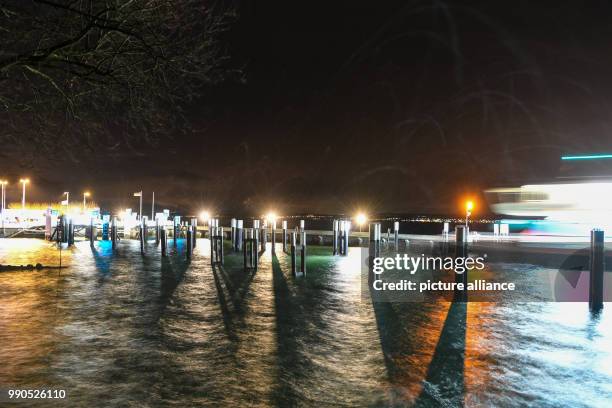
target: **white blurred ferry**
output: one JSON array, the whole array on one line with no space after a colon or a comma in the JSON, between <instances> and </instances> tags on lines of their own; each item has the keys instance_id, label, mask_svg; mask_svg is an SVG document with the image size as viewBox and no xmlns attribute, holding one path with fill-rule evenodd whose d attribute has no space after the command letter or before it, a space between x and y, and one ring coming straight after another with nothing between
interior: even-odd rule
<instances>
[{"instance_id":1,"label":"white blurred ferry","mask_svg":"<svg viewBox=\"0 0 612 408\"><path fill-rule=\"evenodd\" d=\"M518 187L508 188L496 188L485 190L484 193L492 212L515 220L512 224L523 224L528 225L528 232L536 232L583 235L593 228L602 228L612 232L612 176L590 176L561 177L554 182L527 184ZM595 156L565 156L570 159L587 160L593 158L605 158L608 166L612 165L612 155L597 155ZM597 172L602 172L600 166Z\"/></svg>"}]
</instances>

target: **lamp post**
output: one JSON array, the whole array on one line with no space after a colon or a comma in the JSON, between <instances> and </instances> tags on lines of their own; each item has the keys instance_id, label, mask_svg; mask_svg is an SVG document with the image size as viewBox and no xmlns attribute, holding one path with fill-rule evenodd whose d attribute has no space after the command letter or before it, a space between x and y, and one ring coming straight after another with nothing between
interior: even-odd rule
<instances>
[{"instance_id":1,"label":"lamp post","mask_svg":"<svg viewBox=\"0 0 612 408\"><path fill-rule=\"evenodd\" d=\"M86 207L86 197L88 197L90 196L90 192L87 192L87 191L83 193L83 213L85 213Z\"/></svg>"},{"instance_id":2,"label":"lamp post","mask_svg":"<svg viewBox=\"0 0 612 408\"><path fill-rule=\"evenodd\" d=\"M470 216L473 209L474 205L472 201L467 201L466 204L466 222L465 220L466 231L468 228L468 224L469 216Z\"/></svg>"},{"instance_id":3,"label":"lamp post","mask_svg":"<svg viewBox=\"0 0 612 408\"><path fill-rule=\"evenodd\" d=\"M28 178L23 178L19 180L22 185L22 210L25 210L25 200L26 184L30 183Z\"/></svg>"}]
</instances>

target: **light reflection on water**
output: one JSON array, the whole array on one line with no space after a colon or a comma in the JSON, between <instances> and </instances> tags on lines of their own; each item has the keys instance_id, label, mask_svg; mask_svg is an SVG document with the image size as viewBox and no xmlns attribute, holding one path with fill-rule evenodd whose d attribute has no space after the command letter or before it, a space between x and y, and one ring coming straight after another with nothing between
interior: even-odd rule
<instances>
[{"instance_id":1,"label":"light reflection on water","mask_svg":"<svg viewBox=\"0 0 612 408\"><path fill-rule=\"evenodd\" d=\"M98 242L94 251L84 242L62 253L63 270L0 272L0 385L57 386L68 390L71 406L143 405L326 406L334 404L350 406L529 405L560 406L607 406L612 398L612 318L606 307L601 315L593 319L584 303L461 304L439 303L375 303L360 299L360 250L352 248L348 257L330 257L328 248L310 247L307 279L291 277L288 257L278 248L275 260L266 251L256 274L241 271L241 256L229 256L223 269L209 266L207 241L200 240L190 263L182 257L182 241L176 253L162 261L153 245L142 258L136 241L122 241L116 254L112 255L109 242ZM53 245L39 240L17 239L0 241L0 264L59 264L59 253Z\"/></svg>"}]
</instances>

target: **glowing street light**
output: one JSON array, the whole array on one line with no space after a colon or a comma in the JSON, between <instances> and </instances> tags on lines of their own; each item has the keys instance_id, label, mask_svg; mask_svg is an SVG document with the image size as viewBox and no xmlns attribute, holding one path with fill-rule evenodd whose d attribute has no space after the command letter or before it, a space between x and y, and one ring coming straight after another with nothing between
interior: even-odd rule
<instances>
[{"instance_id":1,"label":"glowing street light","mask_svg":"<svg viewBox=\"0 0 612 408\"><path fill-rule=\"evenodd\" d=\"M83 193L83 213L85 213L86 207L86 198L90 196L91 195L90 192L87 191Z\"/></svg>"},{"instance_id":2,"label":"glowing street light","mask_svg":"<svg viewBox=\"0 0 612 408\"><path fill-rule=\"evenodd\" d=\"M361 233L362 227L367 221L367 215L364 213L359 213L355 216L355 220L356 222L359 226L359 230Z\"/></svg>"},{"instance_id":3,"label":"glowing street light","mask_svg":"<svg viewBox=\"0 0 612 408\"><path fill-rule=\"evenodd\" d=\"M466 223L465 221L466 229L468 226L468 221L474 207L474 203L470 200L471 201L467 201L465 205L466 211Z\"/></svg>"},{"instance_id":4,"label":"glowing street light","mask_svg":"<svg viewBox=\"0 0 612 408\"><path fill-rule=\"evenodd\" d=\"M18 181L21 183L22 183L22 210L25 210L25 198L26 184L28 184L30 180L27 178L23 178Z\"/></svg>"},{"instance_id":5,"label":"glowing street light","mask_svg":"<svg viewBox=\"0 0 612 408\"><path fill-rule=\"evenodd\" d=\"M206 210L205 210L200 213L200 219L204 222L208 222L210 219L210 212Z\"/></svg>"},{"instance_id":6,"label":"glowing street light","mask_svg":"<svg viewBox=\"0 0 612 408\"><path fill-rule=\"evenodd\" d=\"M276 229L276 225L277 215L272 211L271 211L267 213L265 217L269 224L270 224L270 228L275 229Z\"/></svg>"}]
</instances>

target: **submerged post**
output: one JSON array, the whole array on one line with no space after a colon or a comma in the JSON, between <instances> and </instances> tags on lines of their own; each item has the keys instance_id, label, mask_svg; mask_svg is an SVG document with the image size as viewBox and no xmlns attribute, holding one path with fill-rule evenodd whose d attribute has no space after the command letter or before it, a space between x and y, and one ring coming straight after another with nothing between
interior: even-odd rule
<instances>
[{"instance_id":1,"label":"submerged post","mask_svg":"<svg viewBox=\"0 0 612 408\"><path fill-rule=\"evenodd\" d=\"M211 256L211 265L222 264L224 263L224 232L222 227L218 227L218 220L212 220L210 232Z\"/></svg>"},{"instance_id":2,"label":"submerged post","mask_svg":"<svg viewBox=\"0 0 612 408\"><path fill-rule=\"evenodd\" d=\"M165 227L162 227L160 231L161 252L162 257L166 257L167 255L167 242L166 231Z\"/></svg>"},{"instance_id":3,"label":"submerged post","mask_svg":"<svg viewBox=\"0 0 612 408\"><path fill-rule=\"evenodd\" d=\"M398 251L399 249L399 221L395 221L394 224L394 242L395 250Z\"/></svg>"},{"instance_id":4,"label":"submerged post","mask_svg":"<svg viewBox=\"0 0 612 408\"><path fill-rule=\"evenodd\" d=\"M340 255L347 255L348 253L350 233L350 222L346 220L342 220L340 223Z\"/></svg>"},{"instance_id":5,"label":"submerged post","mask_svg":"<svg viewBox=\"0 0 612 408\"><path fill-rule=\"evenodd\" d=\"M305 230L305 220L300 220L299 224L299 228L298 233L300 233ZM301 240L301 234L299 234L298 238ZM298 244L302 245L302 242L298 242Z\"/></svg>"},{"instance_id":6,"label":"submerged post","mask_svg":"<svg viewBox=\"0 0 612 408\"><path fill-rule=\"evenodd\" d=\"M457 225L455 232L455 258L465 258L467 255L467 229L465 225ZM463 283L463 290L455 290L454 299L456 301L463 302L467 301L467 293L468 273L466 267L463 272L459 273L455 270L455 283Z\"/></svg>"},{"instance_id":7,"label":"submerged post","mask_svg":"<svg viewBox=\"0 0 612 408\"><path fill-rule=\"evenodd\" d=\"M344 242L346 239L345 231L346 225L346 221L344 220L340 220L342 221L339 221L339 241L340 246L339 251L340 255L346 255Z\"/></svg>"},{"instance_id":8,"label":"submerged post","mask_svg":"<svg viewBox=\"0 0 612 408\"><path fill-rule=\"evenodd\" d=\"M192 233L192 229L191 228L187 228L186 235L186 254L187 258L191 258L193 245Z\"/></svg>"},{"instance_id":9,"label":"submerged post","mask_svg":"<svg viewBox=\"0 0 612 408\"><path fill-rule=\"evenodd\" d=\"M589 298L589 307L591 311L596 312L600 311L603 307L603 275L605 262L604 253L604 231L597 229L592 229L591 234L590 261L590 275Z\"/></svg>"},{"instance_id":10,"label":"submerged post","mask_svg":"<svg viewBox=\"0 0 612 408\"><path fill-rule=\"evenodd\" d=\"M333 255L338 255L338 241L339 225L339 221L335 219L333 221L333 235L332 239Z\"/></svg>"},{"instance_id":11,"label":"submerged post","mask_svg":"<svg viewBox=\"0 0 612 408\"><path fill-rule=\"evenodd\" d=\"M143 241L145 245L148 241L148 222L147 224L148 219L147 216L143 216L142 218L143 234Z\"/></svg>"},{"instance_id":12,"label":"submerged post","mask_svg":"<svg viewBox=\"0 0 612 408\"><path fill-rule=\"evenodd\" d=\"M117 243L117 226L116 217L114 216L112 217L111 226L111 247L113 250L116 249Z\"/></svg>"},{"instance_id":13,"label":"submerged post","mask_svg":"<svg viewBox=\"0 0 612 408\"><path fill-rule=\"evenodd\" d=\"M272 220L271 223L271 251L272 255L275 255L276 234L276 220Z\"/></svg>"},{"instance_id":14,"label":"submerged post","mask_svg":"<svg viewBox=\"0 0 612 408\"><path fill-rule=\"evenodd\" d=\"M293 276L297 276L297 272L296 251L296 232L292 230L290 239L291 243L290 247L291 249L291 268Z\"/></svg>"},{"instance_id":15,"label":"submerged post","mask_svg":"<svg viewBox=\"0 0 612 408\"><path fill-rule=\"evenodd\" d=\"M237 221L234 217L233 219L232 217L230 227L231 227L230 234L231 244L232 248L236 249L236 231Z\"/></svg>"},{"instance_id":16,"label":"submerged post","mask_svg":"<svg viewBox=\"0 0 612 408\"><path fill-rule=\"evenodd\" d=\"M94 245L94 228L93 217L91 217L90 220L89 232L89 236L90 246L93 247Z\"/></svg>"},{"instance_id":17,"label":"submerged post","mask_svg":"<svg viewBox=\"0 0 612 408\"><path fill-rule=\"evenodd\" d=\"M350 241L351 221L348 220L344 223L346 223L345 230L346 240L345 238L344 245L345 245L344 252L345 255L348 255L348 250Z\"/></svg>"},{"instance_id":18,"label":"submerged post","mask_svg":"<svg viewBox=\"0 0 612 408\"><path fill-rule=\"evenodd\" d=\"M144 219L143 217L139 226L139 234L140 248L141 254L144 254L145 250L144 242Z\"/></svg>"},{"instance_id":19,"label":"submerged post","mask_svg":"<svg viewBox=\"0 0 612 408\"><path fill-rule=\"evenodd\" d=\"M173 223L173 243L176 248L177 244L178 237L180 233L180 216L174 216Z\"/></svg>"},{"instance_id":20,"label":"submerged post","mask_svg":"<svg viewBox=\"0 0 612 408\"><path fill-rule=\"evenodd\" d=\"M307 239L306 232L304 229L301 233L301 272L305 277L306 273L306 253Z\"/></svg>"},{"instance_id":21,"label":"submerged post","mask_svg":"<svg viewBox=\"0 0 612 408\"><path fill-rule=\"evenodd\" d=\"M155 219L155 243L156 247L159 245L161 237L160 236L160 228L159 219L157 216Z\"/></svg>"},{"instance_id":22,"label":"submerged post","mask_svg":"<svg viewBox=\"0 0 612 408\"><path fill-rule=\"evenodd\" d=\"M247 271L249 270L256 271L258 267L258 241L259 229L255 228L251 228L249 229L245 229L245 233L243 247L244 270Z\"/></svg>"},{"instance_id":23,"label":"submerged post","mask_svg":"<svg viewBox=\"0 0 612 408\"><path fill-rule=\"evenodd\" d=\"M282 238L283 252L287 252L287 222L288 221L284 220L282 222Z\"/></svg>"},{"instance_id":24,"label":"submerged post","mask_svg":"<svg viewBox=\"0 0 612 408\"><path fill-rule=\"evenodd\" d=\"M74 245L74 223L71 217L69 220L69 226L68 241L68 245L70 246Z\"/></svg>"},{"instance_id":25,"label":"submerged post","mask_svg":"<svg viewBox=\"0 0 612 408\"><path fill-rule=\"evenodd\" d=\"M216 256L217 260L220 264L224 264L224 232L223 227L218 227L218 230L216 240Z\"/></svg>"},{"instance_id":26,"label":"submerged post","mask_svg":"<svg viewBox=\"0 0 612 408\"><path fill-rule=\"evenodd\" d=\"M234 250L238 252L238 251L242 250L243 244L243 220L237 220L236 225L236 238Z\"/></svg>"},{"instance_id":27,"label":"submerged post","mask_svg":"<svg viewBox=\"0 0 612 408\"><path fill-rule=\"evenodd\" d=\"M381 223L369 223L369 240L370 256L375 257L379 257L380 255L381 228Z\"/></svg>"},{"instance_id":28,"label":"submerged post","mask_svg":"<svg viewBox=\"0 0 612 408\"><path fill-rule=\"evenodd\" d=\"M267 222L265 219L260 230L260 236L261 252L265 252L267 243Z\"/></svg>"},{"instance_id":29,"label":"submerged post","mask_svg":"<svg viewBox=\"0 0 612 408\"><path fill-rule=\"evenodd\" d=\"M192 247L195 248L197 243L197 218L193 218L191 219L192 239Z\"/></svg>"},{"instance_id":30,"label":"submerged post","mask_svg":"<svg viewBox=\"0 0 612 408\"><path fill-rule=\"evenodd\" d=\"M262 237L264 235L260 233L262 232L261 224L260 220L256 220L253 220L253 236L254 238L256 233L258 237ZM262 245L261 249L260 249L262 252L265 251L265 246ZM258 247L263 242L262 240L258 240Z\"/></svg>"},{"instance_id":31,"label":"submerged post","mask_svg":"<svg viewBox=\"0 0 612 408\"><path fill-rule=\"evenodd\" d=\"M214 265L215 261L215 238L216 234L215 227L215 223L213 218L209 218L208 223L209 239L210 247L211 265Z\"/></svg>"}]
</instances>

